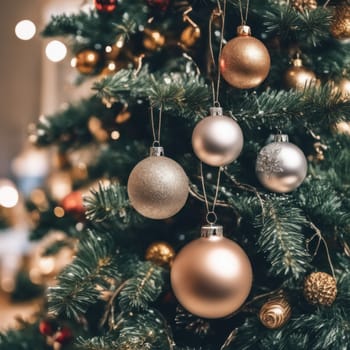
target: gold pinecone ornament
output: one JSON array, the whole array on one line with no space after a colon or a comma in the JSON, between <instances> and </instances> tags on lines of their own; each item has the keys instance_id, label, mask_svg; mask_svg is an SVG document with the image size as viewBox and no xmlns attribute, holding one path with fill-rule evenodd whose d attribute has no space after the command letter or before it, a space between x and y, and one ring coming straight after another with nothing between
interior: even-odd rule
<instances>
[{"instance_id":1,"label":"gold pinecone ornament","mask_svg":"<svg viewBox=\"0 0 350 350\"><path fill-rule=\"evenodd\" d=\"M157 265L162 266L171 266L172 263L175 257L175 251L171 245L166 242L154 242L148 247L145 255L145 259L154 263Z\"/></svg>"},{"instance_id":2,"label":"gold pinecone ornament","mask_svg":"<svg viewBox=\"0 0 350 350\"><path fill-rule=\"evenodd\" d=\"M315 0L291 0L290 2L291 6L295 8L297 11L302 12L305 10L313 10L317 8L317 1Z\"/></svg>"},{"instance_id":3,"label":"gold pinecone ornament","mask_svg":"<svg viewBox=\"0 0 350 350\"><path fill-rule=\"evenodd\" d=\"M292 311L291 307L286 297L283 295L281 296L277 296L267 301L261 308L259 312L259 318L261 322L266 328L273 329L277 329L281 327L286 324L286 322L290 319Z\"/></svg>"},{"instance_id":4,"label":"gold pinecone ornament","mask_svg":"<svg viewBox=\"0 0 350 350\"><path fill-rule=\"evenodd\" d=\"M331 306L335 300L337 295L337 286L336 281L334 277L324 272L313 272L305 278L304 285L304 295L309 304L316 305Z\"/></svg>"},{"instance_id":5,"label":"gold pinecone ornament","mask_svg":"<svg viewBox=\"0 0 350 350\"><path fill-rule=\"evenodd\" d=\"M338 6L336 6L334 10L333 19L330 30L332 35L336 38L340 40L349 39L350 37L350 6L345 3L342 4Z\"/></svg>"}]
</instances>

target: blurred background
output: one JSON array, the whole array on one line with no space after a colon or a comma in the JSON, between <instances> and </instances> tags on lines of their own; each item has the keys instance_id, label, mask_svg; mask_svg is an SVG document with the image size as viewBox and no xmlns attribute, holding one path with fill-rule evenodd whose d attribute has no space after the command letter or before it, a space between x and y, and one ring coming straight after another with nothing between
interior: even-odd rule
<instances>
[{"instance_id":1,"label":"blurred background","mask_svg":"<svg viewBox=\"0 0 350 350\"><path fill-rule=\"evenodd\" d=\"M4 2L0 17L2 28L0 35L2 45L0 65L0 103L1 107L0 118L0 282L0 331L15 325L15 316L29 317L39 306L41 302L39 286L33 288L32 299L14 293L21 285L18 281L19 272L24 268L34 280L37 267L49 271L48 276L58 267L50 260L37 260L34 268L30 268L37 256L38 247L29 241L30 221L26 212L24 202L34 188L41 185L52 167L50 155L47 150L38 150L32 147L29 140L30 129L40 116L49 114L64 107L66 103L89 93L90 87L88 83L82 85L79 89L73 88L75 73L70 66L71 57L66 55L64 43L41 38L40 33L44 26L52 15L64 12L75 12L89 3L81 0L30 0L20 0L15 2L9 1ZM26 285L26 292L30 291ZM66 256L62 260L67 261Z\"/></svg>"}]
</instances>

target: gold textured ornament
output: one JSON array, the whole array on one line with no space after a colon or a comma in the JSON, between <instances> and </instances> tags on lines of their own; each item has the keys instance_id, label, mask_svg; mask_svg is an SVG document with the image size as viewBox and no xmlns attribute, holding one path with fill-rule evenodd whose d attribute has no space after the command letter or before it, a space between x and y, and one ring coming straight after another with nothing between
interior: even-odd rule
<instances>
[{"instance_id":1,"label":"gold textured ornament","mask_svg":"<svg viewBox=\"0 0 350 350\"><path fill-rule=\"evenodd\" d=\"M304 10L313 10L317 8L317 1L315 0L291 0L291 3L292 7L293 7L300 12L304 12Z\"/></svg>"},{"instance_id":2,"label":"gold textured ornament","mask_svg":"<svg viewBox=\"0 0 350 350\"><path fill-rule=\"evenodd\" d=\"M308 86L312 84L317 84L316 74L311 70L303 66L302 60L298 57L292 60L292 65L286 72L284 77L285 87L294 89L302 91Z\"/></svg>"},{"instance_id":3,"label":"gold textured ornament","mask_svg":"<svg viewBox=\"0 0 350 350\"><path fill-rule=\"evenodd\" d=\"M96 51L88 49L80 51L75 58L72 59L71 63L72 67L74 67L82 74L92 74L95 72L100 60L100 54Z\"/></svg>"},{"instance_id":4,"label":"gold textured ornament","mask_svg":"<svg viewBox=\"0 0 350 350\"><path fill-rule=\"evenodd\" d=\"M162 147L151 147L151 155L140 162L136 165L129 176L127 188L130 201L135 210L144 216L153 219L166 219L176 214L185 205L189 191L189 185L187 176L181 166L173 160L164 156L164 151Z\"/></svg>"},{"instance_id":5,"label":"gold textured ornament","mask_svg":"<svg viewBox=\"0 0 350 350\"><path fill-rule=\"evenodd\" d=\"M180 304L191 313L200 317L207 318L220 318L225 317L236 311L243 304L250 292L253 278L251 265L248 257L241 247L231 240L223 237L223 227L218 225L208 225L202 227L201 233L201 237L187 244L177 255L173 263L171 271L171 283L173 291Z\"/></svg>"},{"instance_id":6,"label":"gold textured ornament","mask_svg":"<svg viewBox=\"0 0 350 350\"><path fill-rule=\"evenodd\" d=\"M310 304L315 305L331 306L335 300L337 295L337 285L336 281L334 277L324 272L314 272L305 278L304 285L304 295L306 299Z\"/></svg>"},{"instance_id":7,"label":"gold textured ornament","mask_svg":"<svg viewBox=\"0 0 350 350\"><path fill-rule=\"evenodd\" d=\"M186 27L181 34L180 40L182 44L189 48L195 45L198 40L201 36L201 32L199 26L195 27L191 25L187 27Z\"/></svg>"},{"instance_id":8,"label":"gold textured ornament","mask_svg":"<svg viewBox=\"0 0 350 350\"><path fill-rule=\"evenodd\" d=\"M154 263L160 266L171 266L173 260L175 256L175 252L171 245L166 242L154 242L147 248L145 256L145 259Z\"/></svg>"},{"instance_id":9,"label":"gold textured ornament","mask_svg":"<svg viewBox=\"0 0 350 350\"><path fill-rule=\"evenodd\" d=\"M266 327L270 329L277 329L281 327L286 324L286 322L290 319L292 311L291 307L287 299L283 296L278 296L271 299L266 302L261 308L259 312L259 318L262 324Z\"/></svg>"},{"instance_id":10,"label":"gold textured ornament","mask_svg":"<svg viewBox=\"0 0 350 350\"><path fill-rule=\"evenodd\" d=\"M246 89L253 88L259 85L264 81L268 74L270 69L270 58L268 50L261 41L251 36L251 31L249 26L244 25L237 28L237 32L238 36L230 40L223 48L220 60L220 69L222 77L232 86L241 89Z\"/></svg>"},{"instance_id":11,"label":"gold textured ornament","mask_svg":"<svg viewBox=\"0 0 350 350\"><path fill-rule=\"evenodd\" d=\"M334 131L340 134L349 135L350 137L350 122L342 121L338 122L337 122L334 127Z\"/></svg>"},{"instance_id":12,"label":"gold textured ornament","mask_svg":"<svg viewBox=\"0 0 350 350\"><path fill-rule=\"evenodd\" d=\"M143 44L145 48L151 51L154 51L159 49L164 46L165 42L165 37L158 31L147 28L144 31L144 35Z\"/></svg>"},{"instance_id":13,"label":"gold textured ornament","mask_svg":"<svg viewBox=\"0 0 350 350\"><path fill-rule=\"evenodd\" d=\"M194 128L192 136L192 146L197 157L203 162L212 166L223 166L228 164L235 160L239 155L243 147L243 133L238 123L231 118L223 115L223 111L221 107L212 107L210 110L211 115L201 120Z\"/></svg>"},{"instance_id":14,"label":"gold textured ornament","mask_svg":"<svg viewBox=\"0 0 350 350\"><path fill-rule=\"evenodd\" d=\"M332 35L339 40L348 39L350 38L350 5L345 4L341 4L343 5L336 6L334 10L333 19L330 30Z\"/></svg>"},{"instance_id":15,"label":"gold textured ornament","mask_svg":"<svg viewBox=\"0 0 350 350\"><path fill-rule=\"evenodd\" d=\"M341 94L341 96L344 101L348 101L350 98L350 80L346 78L342 78L336 86L336 91L339 91Z\"/></svg>"}]
</instances>

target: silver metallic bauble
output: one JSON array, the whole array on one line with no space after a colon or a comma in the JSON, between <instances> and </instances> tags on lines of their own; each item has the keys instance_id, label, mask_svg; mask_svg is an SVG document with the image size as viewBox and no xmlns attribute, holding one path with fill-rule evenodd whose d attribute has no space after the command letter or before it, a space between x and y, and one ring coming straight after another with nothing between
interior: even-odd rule
<instances>
[{"instance_id":1,"label":"silver metallic bauble","mask_svg":"<svg viewBox=\"0 0 350 350\"><path fill-rule=\"evenodd\" d=\"M208 225L202 227L202 237L191 242L187 245L179 252L174 261L171 270L171 283L174 294L183 307L195 315L206 318L220 318L228 316L237 310L243 304L250 292L253 278L251 265L248 257L242 248L237 244L231 240L224 237L222 226L216 225Z\"/></svg>"},{"instance_id":2,"label":"silver metallic bauble","mask_svg":"<svg viewBox=\"0 0 350 350\"><path fill-rule=\"evenodd\" d=\"M288 141L288 135L275 135L274 142L271 143L262 148L258 155L256 165L256 173L259 180L263 186L272 191L282 193L290 192L297 188L302 183L306 176L307 172L307 161L302 151L295 145L289 142Z\"/></svg>"},{"instance_id":3,"label":"silver metallic bauble","mask_svg":"<svg viewBox=\"0 0 350 350\"><path fill-rule=\"evenodd\" d=\"M134 209L142 215L152 219L166 219L176 214L184 206L188 196L189 190L188 179L182 167L175 161L167 157L163 156L163 151L162 147L151 147L151 156L138 163L132 171L129 177L127 187L129 198Z\"/></svg>"},{"instance_id":4,"label":"silver metallic bauble","mask_svg":"<svg viewBox=\"0 0 350 350\"><path fill-rule=\"evenodd\" d=\"M240 126L232 118L222 115L222 108L218 107L214 107L210 109L211 115L201 120L196 126L193 131L192 138L192 144L194 152L201 161L212 166L221 166L229 164L239 156L243 146L243 135Z\"/></svg>"}]
</instances>

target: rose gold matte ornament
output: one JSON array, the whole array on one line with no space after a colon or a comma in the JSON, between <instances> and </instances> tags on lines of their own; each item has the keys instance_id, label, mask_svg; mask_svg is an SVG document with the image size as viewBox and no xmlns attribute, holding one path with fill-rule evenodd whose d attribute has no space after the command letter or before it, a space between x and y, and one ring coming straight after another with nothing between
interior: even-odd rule
<instances>
[{"instance_id":1,"label":"rose gold matte ornament","mask_svg":"<svg viewBox=\"0 0 350 350\"><path fill-rule=\"evenodd\" d=\"M220 60L220 68L221 74L226 81L235 88L244 89L254 88L262 83L268 75L270 68L270 56L268 51L264 44L259 40L251 36L251 31L249 26L244 25L237 28L237 32L238 36L230 40L223 48Z\"/></svg>"},{"instance_id":2,"label":"rose gold matte ornament","mask_svg":"<svg viewBox=\"0 0 350 350\"><path fill-rule=\"evenodd\" d=\"M246 254L240 246L231 240L223 237L223 226L213 225L202 226L202 237L193 241L187 245L179 252L174 261L171 272L171 283L173 291L180 304L191 313L200 317L207 318L221 318L229 315L238 309L243 304L250 292L252 283L252 269L249 259Z\"/></svg>"},{"instance_id":3,"label":"rose gold matte ornament","mask_svg":"<svg viewBox=\"0 0 350 350\"><path fill-rule=\"evenodd\" d=\"M243 133L238 123L229 117L222 115L222 108L218 107L210 108L211 115L201 120L196 126L193 131L192 138L192 143L193 149L197 157L203 162L212 166L223 166L228 164L235 160L239 155L243 147Z\"/></svg>"}]
</instances>

